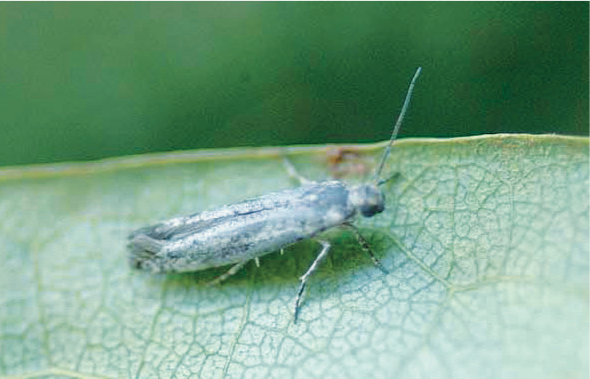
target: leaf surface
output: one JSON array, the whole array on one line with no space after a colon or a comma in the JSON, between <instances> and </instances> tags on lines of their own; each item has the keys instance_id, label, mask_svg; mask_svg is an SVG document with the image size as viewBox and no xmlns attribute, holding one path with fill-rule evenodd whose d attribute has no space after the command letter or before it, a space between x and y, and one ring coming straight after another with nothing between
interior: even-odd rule
<instances>
[{"instance_id":1,"label":"leaf surface","mask_svg":"<svg viewBox=\"0 0 590 379\"><path fill-rule=\"evenodd\" d=\"M589 143L587 138L520 135L497 135L445 140L407 140L398 142L384 170L401 174L383 187L387 198L387 211L373 218L357 220L357 224L389 272L385 274L375 268L349 232L334 229L327 234L334 248L311 281L297 324L293 324L293 302L299 278L320 250L317 242L305 241L261 258L261 268L252 263L218 287L206 287L208 281L227 270L227 266L190 274L156 275L131 269L127 264L126 235L134 229L171 217L189 214L295 185L280 161L284 153L304 175L318 180L334 174L354 183L374 168L384 145L245 149L185 152L113 159L100 162L0 169L0 261L0 375L17 377L298 378L519 378L588 377Z\"/></svg>"}]
</instances>

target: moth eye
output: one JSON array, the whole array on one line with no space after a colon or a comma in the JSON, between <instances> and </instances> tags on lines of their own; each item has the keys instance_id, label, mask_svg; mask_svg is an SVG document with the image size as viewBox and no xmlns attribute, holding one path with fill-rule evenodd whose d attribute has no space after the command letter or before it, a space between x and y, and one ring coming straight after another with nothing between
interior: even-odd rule
<instances>
[{"instance_id":1,"label":"moth eye","mask_svg":"<svg viewBox=\"0 0 590 379\"><path fill-rule=\"evenodd\" d=\"M383 212L384 208L383 202L378 202L380 203L372 204L366 204L360 207L360 211L363 216L366 217L371 217L375 215L376 214Z\"/></svg>"}]
</instances>

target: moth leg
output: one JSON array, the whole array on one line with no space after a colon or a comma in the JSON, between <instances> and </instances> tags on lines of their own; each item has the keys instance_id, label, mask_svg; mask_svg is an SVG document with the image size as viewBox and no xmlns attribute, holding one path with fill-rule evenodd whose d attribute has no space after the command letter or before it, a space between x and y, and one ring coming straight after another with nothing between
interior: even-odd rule
<instances>
[{"instance_id":1,"label":"moth leg","mask_svg":"<svg viewBox=\"0 0 590 379\"><path fill-rule=\"evenodd\" d=\"M317 269L318 265L327 255L331 245L327 242L322 240L317 241L322 245L322 250L304 275L300 277L301 283L299 289L297 293L295 302L294 319L294 323L298 322L297 321L300 305L301 297L306 286L307 281L310 276Z\"/></svg>"},{"instance_id":2,"label":"moth leg","mask_svg":"<svg viewBox=\"0 0 590 379\"><path fill-rule=\"evenodd\" d=\"M394 181L398 179L401 175L399 172L394 172L396 173L393 173L384 179L379 180L378 184L376 185L380 186L390 181Z\"/></svg>"},{"instance_id":3,"label":"moth leg","mask_svg":"<svg viewBox=\"0 0 590 379\"><path fill-rule=\"evenodd\" d=\"M231 276L237 273L249 260L245 260L238 263L233 266L225 273L219 276L210 282L209 281L208 286L213 286L218 284L225 280Z\"/></svg>"},{"instance_id":4,"label":"moth leg","mask_svg":"<svg viewBox=\"0 0 590 379\"><path fill-rule=\"evenodd\" d=\"M284 164L289 176L294 179L298 181L299 181L300 184L306 184L313 183L313 181L306 178L299 174L294 166L289 160L287 157L283 156L282 160Z\"/></svg>"},{"instance_id":5,"label":"moth leg","mask_svg":"<svg viewBox=\"0 0 590 379\"><path fill-rule=\"evenodd\" d=\"M352 224L348 223L344 223L343 226L347 227L354 232L355 236L356 236L357 240L363 249L371 258L375 266L380 269L383 273L388 274L388 272L379 260L375 256L373 252L365 238L361 235L358 229Z\"/></svg>"}]
</instances>

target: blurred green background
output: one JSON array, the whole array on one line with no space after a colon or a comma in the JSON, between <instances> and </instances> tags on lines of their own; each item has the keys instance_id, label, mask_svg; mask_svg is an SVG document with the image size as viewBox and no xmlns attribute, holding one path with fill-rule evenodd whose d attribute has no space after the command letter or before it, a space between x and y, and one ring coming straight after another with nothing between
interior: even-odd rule
<instances>
[{"instance_id":1,"label":"blurred green background","mask_svg":"<svg viewBox=\"0 0 590 379\"><path fill-rule=\"evenodd\" d=\"M589 135L588 2L382 3L314 3L0 3L0 165L82 160L167 150L244 146L369 142L387 139L417 65L424 69L400 137L446 137L505 132L551 133Z\"/></svg>"}]
</instances>

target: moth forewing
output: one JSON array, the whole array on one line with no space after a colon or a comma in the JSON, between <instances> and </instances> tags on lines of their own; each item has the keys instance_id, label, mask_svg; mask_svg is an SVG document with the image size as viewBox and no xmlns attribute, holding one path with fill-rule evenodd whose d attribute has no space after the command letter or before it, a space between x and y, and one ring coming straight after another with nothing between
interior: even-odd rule
<instances>
[{"instance_id":1,"label":"moth forewing","mask_svg":"<svg viewBox=\"0 0 590 379\"><path fill-rule=\"evenodd\" d=\"M185 272L232 264L262 256L303 239L310 238L327 229L341 224L354 215L355 207L347 202L349 189L344 183L338 181L318 182L291 189L272 193L231 205L225 206L216 211L210 211L188 217L173 219L151 227L143 228L131 235L129 246L133 266L154 271Z\"/></svg>"},{"instance_id":2,"label":"moth forewing","mask_svg":"<svg viewBox=\"0 0 590 379\"><path fill-rule=\"evenodd\" d=\"M390 141L375 172L373 182L357 185L350 185L338 180L316 182L303 178L287 160L287 172L303 184L299 187L271 193L230 205L184 217L175 218L150 226L138 229L130 234L128 243L129 261L132 267L157 272L183 272L198 271L214 267L233 265L229 271L213 282L220 282L236 272L248 261L276 251L304 239L317 238L322 232L335 227L345 227L352 230L364 251L368 253L376 266L386 272L371 250L369 245L352 223L354 216L372 217L382 212L385 206L385 197L379 186L392 178L380 179L380 175L408 107L415 82L421 71L419 67L410 84L402 109L394 127ZM295 300L294 321L297 320L301 298L308 279L331 249L329 242L318 239L322 247L320 253L306 272L300 277L301 283Z\"/></svg>"}]
</instances>

